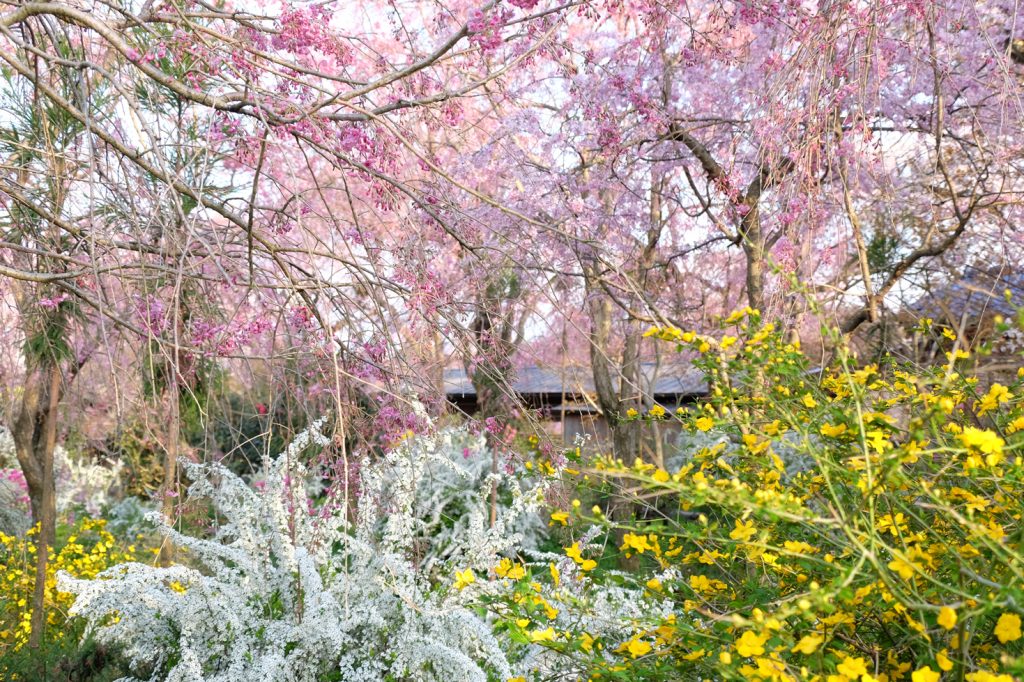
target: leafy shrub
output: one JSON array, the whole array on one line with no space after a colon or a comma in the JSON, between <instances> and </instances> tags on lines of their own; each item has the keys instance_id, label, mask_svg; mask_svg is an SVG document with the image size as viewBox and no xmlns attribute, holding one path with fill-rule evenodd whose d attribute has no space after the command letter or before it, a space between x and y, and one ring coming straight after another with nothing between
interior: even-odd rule
<instances>
[{"instance_id":1,"label":"leafy shrub","mask_svg":"<svg viewBox=\"0 0 1024 682\"><path fill-rule=\"evenodd\" d=\"M58 640L43 642L38 648L26 647L6 651L0 660L0 672L5 682L35 682L39 681L54 682L114 682L123 678L128 673L118 652L97 644L89 639L82 639L83 624L71 619L64 624L65 635Z\"/></svg>"},{"instance_id":2,"label":"leafy shrub","mask_svg":"<svg viewBox=\"0 0 1024 682\"><path fill-rule=\"evenodd\" d=\"M159 442L147 435L147 429L141 421L130 421L115 433L109 436L102 449L102 454L122 464L123 468L122 473L124 492L128 495L145 499L155 493L163 483L163 465L164 451Z\"/></svg>"},{"instance_id":3,"label":"leafy shrub","mask_svg":"<svg viewBox=\"0 0 1024 682\"><path fill-rule=\"evenodd\" d=\"M687 428L716 438L677 468L665 471L643 461L625 462L604 457L558 475L580 482L598 480L645 512L622 524L583 504L551 514L569 533L564 553L548 570L527 566L510 577L507 565L493 567L506 592L489 606L512 637L546 649L532 661L535 679L718 680L861 682L964 680L971 682L1009 682L1024 672L1024 523L1024 369L1013 383L984 386L961 369L968 356L950 330L940 330L952 345L945 365L924 369L886 363L859 367L845 350L821 372L754 311L744 310L725 321L739 331L714 339L667 327L649 332L692 352L713 386L711 400L701 409L668 415L662 409L636 419L677 419ZM628 557L635 570L619 570L622 557Z\"/></svg>"}]
</instances>

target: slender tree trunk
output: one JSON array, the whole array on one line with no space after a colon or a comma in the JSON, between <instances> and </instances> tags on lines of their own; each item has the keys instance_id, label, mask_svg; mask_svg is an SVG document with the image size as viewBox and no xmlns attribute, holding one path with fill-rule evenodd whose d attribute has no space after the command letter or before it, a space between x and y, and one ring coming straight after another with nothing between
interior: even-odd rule
<instances>
[{"instance_id":1,"label":"slender tree trunk","mask_svg":"<svg viewBox=\"0 0 1024 682\"><path fill-rule=\"evenodd\" d=\"M760 195L759 190L754 199L747 201L748 211L742 221L741 230L744 237L742 245L746 261L746 290L749 308L765 312L765 268L766 244L760 221L758 200Z\"/></svg>"},{"instance_id":2,"label":"slender tree trunk","mask_svg":"<svg viewBox=\"0 0 1024 682\"><path fill-rule=\"evenodd\" d=\"M33 505L33 513L40 526L40 530L36 545L37 551L36 572L30 626L29 646L36 649L42 642L46 621L45 593L49 551L55 541L55 490L53 457L56 441L57 410L60 398L61 376L60 368L55 362L48 367L49 387L46 412L43 421L42 439L32 444L41 475L41 487L36 496L30 496L38 502Z\"/></svg>"},{"instance_id":3,"label":"slender tree trunk","mask_svg":"<svg viewBox=\"0 0 1024 682\"><path fill-rule=\"evenodd\" d=\"M520 325L525 324L526 311L516 311L523 295L514 276L499 271L478 298L476 315L471 326L474 346L472 367L468 356L465 367L476 392L478 413L483 420L494 418L500 426L512 414L516 399L511 387L512 357L522 337L522 329L515 324L518 316ZM501 435L488 429L486 433L486 441L492 453L489 521L492 528L496 523L498 504L498 491L497 476L500 465L499 448L503 446Z\"/></svg>"},{"instance_id":4,"label":"slender tree trunk","mask_svg":"<svg viewBox=\"0 0 1024 682\"><path fill-rule=\"evenodd\" d=\"M629 334L625 340L620 363L613 363L611 356L611 328L613 304L608 296L595 295L590 305L591 319L590 357L598 405L602 411L612 437L612 444L615 456L631 462L640 452L641 431L639 422L627 420L627 411L631 408L639 411L643 405L639 384L639 341L636 334ZM617 365L620 373L618 391L613 378L613 364Z\"/></svg>"},{"instance_id":5,"label":"slender tree trunk","mask_svg":"<svg viewBox=\"0 0 1024 682\"><path fill-rule=\"evenodd\" d=\"M161 509L164 519L169 523L173 523L175 514L175 502L177 490L177 469L180 433L180 421L179 402L177 382L177 365L172 368L172 377L168 391L169 397L169 409L170 415L164 464L164 479L161 494ZM166 566L173 562L174 548L169 538L165 537L160 546L159 561L161 565Z\"/></svg>"},{"instance_id":6,"label":"slender tree trunk","mask_svg":"<svg viewBox=\"0 0 1024 682\"><path fill-rule=\"evenodd\" d=\"M590 356L597 400L612 438L613 455L630 464L640 451L641 435L640 422L628 420L626 413L628 409L641 404L639 399L623 400L637 388L634 384L636 368L636 342L632 336L626 340L621 365L622 371L617 392L612 376L612 362L610 356L612 305L611 298L594 293L590 303L591 321ZM631 500L613 491L613 496L608 505L607 515L617 526L615 533L616 545L620 547L635 510ZM637 567L636 556L628 559L623 555L619 561L620 568L626 571Z\"/></svg>"}]
</instances>

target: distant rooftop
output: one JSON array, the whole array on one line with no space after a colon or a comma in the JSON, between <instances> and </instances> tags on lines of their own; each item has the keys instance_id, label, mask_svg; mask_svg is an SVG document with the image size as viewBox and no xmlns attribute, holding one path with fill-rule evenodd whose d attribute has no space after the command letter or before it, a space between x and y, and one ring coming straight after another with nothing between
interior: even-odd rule
<instances>
[{"instance_id":1,"label":"distant rooftop","mask_svg":"<svg viewBox=\"0 0 1024 682\"><path fill-rule=\"evenodd\" d=\"M564 394L569 397L595 393L593 378L589 368L577 366L554 368L527 366L514 371L512 386L514 391L523 396L552 396ZM655 396L674 397L707 395L708 385L702 373L688 364L649 363L641 363L642 383L645 389ZM462 368L445 369L444 378L445 393L451 398L476 396L476 392L469 378Z\"/></svg>"},{"instance_id":2,"label":"distant rooftop","mask_svg":"<svg viewBox=\"0 0 1024 682\"><path fill-rule=\"evenodd\" d=\"M963 277L949 283L922 297L910 307L917 316L945 319L950 317L952 322L964 318L975 320L990 315L1012 316L1016 310L1006 300L1004 291L1009 290L1015 303L1020 304L1024 299L1024 272L1019 268L997 269L984 269L968 266Z\"/></svg>"}]
</instances>

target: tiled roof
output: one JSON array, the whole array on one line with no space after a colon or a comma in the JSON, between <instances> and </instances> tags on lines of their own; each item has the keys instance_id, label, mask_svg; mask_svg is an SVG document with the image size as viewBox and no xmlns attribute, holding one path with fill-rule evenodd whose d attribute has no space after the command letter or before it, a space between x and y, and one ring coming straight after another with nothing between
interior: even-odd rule
<instances>
[{"instance_id":1,"label":"tiled roof","mask_svg":"<svg viewBox=\"0 0 1024 682\"><path fill-rule=\"evenodd\" d=\"M594 382L589 368L577 366L562 368L550 368L535 366L528 366L516 370L511 387L521 395L558 394L577 395L594 392ZM705 395L708 391L708 386L701 372L689 365L672 364L641 363L641 372L646 389L654 379L652 395ZM462 368L445 369L444 378L445 391L448 396L468 396L476 395L472 383Z\"/></svg>"},{"instance_id":2,"label":"tiled roof","mask_svg":"<svg viewBox=\"0 0 1024 682\"><path fill-rule=\"evenodd\" d=\"M912 305L911 309L916 315L942 319L953 317L955 322L964 317L974 320L990 315L1000 314L1005 316L1014 315L1015 309L1005 300L1004 291L1009 290L1015 303L1019 304L1024 298L1024 272L1021 268L985 270L969 266L961 278L951 282L920 299Z\"/></svg>"}]
</instances>

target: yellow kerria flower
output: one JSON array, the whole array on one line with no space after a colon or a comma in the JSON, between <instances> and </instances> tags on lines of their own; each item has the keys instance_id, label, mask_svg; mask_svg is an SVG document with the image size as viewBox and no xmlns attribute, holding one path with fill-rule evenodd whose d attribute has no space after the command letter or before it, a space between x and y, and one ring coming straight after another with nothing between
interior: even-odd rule
<instances>
[{"instance_id":1,"label":"yellow kerria flower","mask_svg":"<svg viewBox=\"0 0 1024 682\"><path fill-rule=\"evenodd\" d=\"M699 418L695 421L695 425L700 431L705 432L711 429L714 425L714 421L710 417L704 416Z\"/></svg>"},{"instance_id":2,"label":"yellow kerria flower","mask_svg":"<svg viewBox=\"0 0 1024 682\"><path fill-rule=\"evenodd\" d=\"M514 562L507 558L502 558L498 566L494 569L497 576L503 578L507 578L513 580L519 580L525 577L525 570L523 566L517 562Z\"/></svg>"},{"instance_id":3,"label":"yellow kerria flower","mask_svg":"<svg viewBox=\"0 0 1024 682\"><path fill-rule=\"evenodd\" d=\"M962 349L958 349L954 352L946 352L945 355L949 363L954 363L958 359L966 359L970 357L970 353L967 351Z\"/></svg>"},{"instance_id":4,"label":"yellow kerria flower","mask_svg":"<svg viewBox=\"0 0 1024 682\"><path fill-rule=\"evenodd\" d=\"M817 552L817 549L805 542L801 541L788 541L784 541L783 546L786 550L795 554L804 554L802 555L811 554Z\"/></svg>"},{"instance_id":5,"label":"yellow kerria flower","mask_svg":"<svg viewBox=\"0 0 1024 682\"><path fill-rule=\"evenodd\" d=\"M849 657L837 666L836 670L842 675L851 680L860 680L862 676L869 674L866 660L859 657Z\"/></svg>"},{"instance_id":6,"label":"yellow kerria flower","mask_svg":"<svg viewBox=\"0 0 1024 682\"><path fill-rule=\"evenodd\" d=\"M570 515L567 512L557 511L551 513L549 525L553 525L553 523L559 523L564 526L567 525L567 521Z\"/></svg>"},{"instance_id":7,"label":"yellow kerria flower","mask_svg":"<svg viewBox=\"0 0 1024 682\"><path fill-rule=\"evenodd\" d=\"M807 393L802 396L802 402L806 408L815 408L818 404L814 398L810 393Z\"/></svg>"},{"instance_id":8,"label":"yellow kerria flower","mask_svg":"<svg viewBox=\"0 0 1024 682\"><path fill-rule=\"evenodd\" d=\"M626 648L631 657L635 659L648 653L652 650L652 646L647 642L635 639L633 639L628 644Z\"/></svg>"},{"instance_id":9,"label":"yellow kerria flower","mask_svg":"<svg viewBox=\"0 0 1024 682\"><path fill-rule=\"evenodd\" d=\"M996 466L1002 461L1005 442L1002 438L990 430L973 427L965 427L957 437L966 448L973 452L979 453L985 456L985 462L990 466ZM981 464L978 458L969 455L965 464L966 469L975 468Z\"/></svg>"},{"instance_id":10,"label":"yellow kerria flower","mask_svg":"<svg viewBox=\"0 0 1024 682\"><path fill-rule=\"evenodd\" d=\"M956 611L950 607L944 605L940 610L938 618L938 624L946 630L952 630L956 624L958 619Z\"/></svg>"},{"instance_id":11,"label":"yellow kerria flower","mask_svg":"<svg viewBox=\"0 0 1024 682\"><path fill-rule=\"evenodd\" d=\"M766 440L759 442L758 436L754 434L744 434L742 437L744 444L752 454L759 454L765 451L770 445L772 441Z\"/></svg>"},{"instance_id":12,"label":"yellow kerria flower","mask_svg":"<svg viewBox=\"0 0 1024 682\"><path fill-rule=\"evenodd\" d=\"M535 643L545 641L554 641L556 637L556 633L552 627L549 627L543 630L534 630L526 633L528 638Z\"/></svg>"},{"instance_id":13,"label":"yellow kerria flower","mask_svg":"<svg viewBox=\"0 0 1024 682\"><path fill-rule=\"evenodd\" d=\"M933 671L929 666L925 666L912 673L911 678L912 682L939 682L941 676L938 671Z\"/></svg>"},{"instance_id":14,"label":"yellow kerria flower","mask_svg":"<svg viewBox=\"0 0 1024 682\"><path fill-rule=\"evenodd\" d=\"M456 570L455 574L456 580L454 585L456 589L461 590L475 582L475 576L472 569L467 568L463 571Z\"/></svg>"},{"instance_id":15,"label":"yellow kerria flower","mask_svg":"<svg viewBox=\"0 0 1024 682\"><path fill-rule=\"evenodd\" d=\"M746 631L736 643L735 647L738 655L746 657L762 655L765 651L764 645L767 640L767 635L759 635L751 631Z\"/></svg>"},{"instance_id":16,"label":"yellow kerria flower","mask_svg":"<svg viewBox=\"0 0 1024 682\"><path fill-rule=\"evenodd\" d=\"M900 532L907 532L906 518L902 512L897 512L895 515L887 514L879 518L876 523L876 529L882 533L889 532L894 538L899 536Z\"/></svg>"},{"instance_id":17,"label":"yellow kerria flower","mask_svg":"<svg viewBox=\"0 0 1024 682\"><path fill-rule=\"evenodd\" d=\"M894 549L895 558L888 563L888 568L899 574L905 580L909 580L914 577L915 573L923 572L926 564L930 561L930 556L923 550L916 546L908 546L906 554L897 554Z\"/></svg>"},{"instance_id":18,"label":"yellow kerria flower","mask_svg":"<svg viewBox=\"0 0 1024 682\"><path fill-rule=\"evenodd\" d=\"M743 521L739 519L735 519L735 527L730 533L730 538L742 542L746 541L755 534L756 530L753 521Z\"/></svg>"},{"instance_id":19,"label":"yellow kerria flower","mask_svg":"<svg viewBox=\"0 0 1024 682\"><path fill-rule=\"evenodd\" d=\"M824 640L823 637L816 634L810 634L803 637L791 650L794 653L801 653L807 655L813 654Z\"/></svg>"},{"instance_id":20,"label":"yellow kerria flower","mask_svg":"<svg viewBox=\"0 0 1024 682\"><path fill-rule=\"evenodd\" d=\"M732 324L738 321L752 311L749 307L744 307L746 308L736 310L727 317L724 321L725 324Z\"/></svg>"},{"instance_id":21,"label":"yellow kerria flower","mask_svg":"<svg viewBox=\"0 0 1024 682\"><path fill-rule=\"evenodd\" d=\"M1010 613L1004 613L999 618L996 624L994 632L997 638L1001 643L1005 643L1015 641L1021 638L1022 634L1021 625L1021 619L1019 615Z\"/></svg>"},{"instance_id":22,"label":"yellow kerria flower","mask_svg":"<svg viewBox=\"0 0 1024 682\"><path fill-rule=\"evenodd\" d=\"M978 415L983 415L988 412L995 409L1001 404L1008 402L1013 396L1007 387L995 382L990 388L986 395L978 402L977 407Z\"/></svg>"},{"instance_id":23,"label":"yellow kerria flower","mask_svg":"<svg viewBox=\"0 0 1024 682\"><path fill-rule=\"evenodd\" d=\"M655 418L661 418L666 414L666 410L661 406L656 404L651 407L649 411L649 415Z\"/></svg>"},{"instance_id":24,"label":"yellow kerria flower","mask_svg":"<svg viewBox=\"0 0 1024 682\"><path fill-rule=\"evenodd\" d=\"M549 564L549 569L552 580L555 586L558 587L560 584L560 574L559 570L553 562Z\"/></svg>"},{"instance_id":25,"label":"yellow kerria flower","mask_svg":"<svg viewBox=\"0 0 1024 682\"><path fill-rule=\"evenodd\" d=\"M691 575L689 578L689 584L694 591L700 593L712 593L726 588L725 582L715 579L710 579L704 575Z\"/></svg>"},{"instance_id":26,"label":"yellow kerria flower","mask_svg":"<svg viewBox=\"0 0 1024 682\"><path fill-rule=\"evenodd\" d=\"M648 550L653 550L654 548L648 541L647 536L628 533L623 536L623 545L619 548L624 550L629 549L641 554Z\"/></svg>"},{"instance_id":27,"label":"yellow kerria flower","mask_svg":"<svg viewBox=\"0 0 1024 682\"><path fill-rule=\"evenodd\" d=\"M820 429L821 434L827 437L837 437L843 434L847 431L847 425L843 423L834 426L830 424L826 423Z\"/></svg>"},{"instance_id":28,"label":"yellow kerria flower","mask_svg":"<svg viewBox=\"0 0 1024 682\"><path fill-rule=\"evenodd\" d=\"M1006 674L997 674L986 671L979 671L972 673L968 673L964 678L969 682L1015 682L1014 678L1010 675Z\"/></svg>"}]
</instances>

